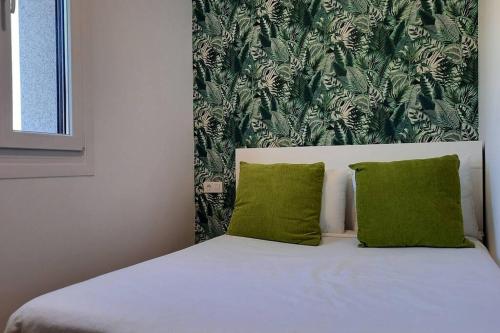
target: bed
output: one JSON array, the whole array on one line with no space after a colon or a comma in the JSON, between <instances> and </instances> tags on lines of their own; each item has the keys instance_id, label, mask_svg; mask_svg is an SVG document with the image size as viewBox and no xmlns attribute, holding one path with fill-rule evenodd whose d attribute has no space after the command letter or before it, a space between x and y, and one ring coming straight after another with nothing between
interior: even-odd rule
<instances>
[{"instance_id":1,"label":"bed","mask_svg":"<svg viewBox=\"0 0 500 333\"><path fill-rule=\"evenodd\" d=\"M354 231L341 234L324 235L320 246L305 246L224 235L175 253L107 274L39 297L25 304L10 317L5 333L51 333L202 332L379 332L383 333L418 332L498 332L500 328L500 270L480 241L472 238L476 248L453 249L419 248L360 248ZM472 162L473 169L482 167L480 143L410 145L355 148L341 152L331 147L326 148L335 158L315 149L281 150L241 150L237 152L237 161L268 162L282 161L293 162L311 161L323 155L327 166L336 163L347 165L352 160L371 158L390 159L392 149L402 149L402 157L434 156L453 151ZM473 173L474 198L482 203L481 172Z\"/></svg>"}]
</instances>

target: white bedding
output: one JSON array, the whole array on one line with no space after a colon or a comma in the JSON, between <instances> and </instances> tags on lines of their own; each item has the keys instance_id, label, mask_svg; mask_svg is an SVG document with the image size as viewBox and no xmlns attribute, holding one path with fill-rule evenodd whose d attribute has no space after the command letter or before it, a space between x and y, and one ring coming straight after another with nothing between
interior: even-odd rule
<instances>
[{"instance_id":1,"label":"white bedding","mask_svg":"<svg viewBox=\"0 0 500 333\"><path fill-rule=\"evenodd\" d=\"M225 332L288 332L393 333L432 332L475 333L500 331L500 271L483 246L477 241L475 249L444 249L414 248L376 249L358 248L356 238L325 237L318 248L228 236L222 236L182 251L108 274L44 295L29 302L12 315L5 332L42 333L96 333Z\"/></svg>"}]
</instances>

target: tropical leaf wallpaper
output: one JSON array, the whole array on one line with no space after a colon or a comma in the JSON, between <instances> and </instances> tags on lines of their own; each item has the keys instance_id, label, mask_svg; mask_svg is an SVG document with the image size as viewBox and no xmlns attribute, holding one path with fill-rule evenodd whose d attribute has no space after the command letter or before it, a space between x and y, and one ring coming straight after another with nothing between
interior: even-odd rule
<instances>
[{"instance_id":1,"label":"tropical leaf wallpaper","mask_svg":"<svg viewBox=\"0 0 500 333\"><path fill-rule=\"evenodd\" d=\"M264 147L362 144L470 140L478 139L478 0L193 0L194 133L195 137L196 237L200 241L225 233L229 221L235 196L234 153L237 147ZM225 194L204 194L202 190L203 181L223 180Z\"/></svg>"}]
</instances>

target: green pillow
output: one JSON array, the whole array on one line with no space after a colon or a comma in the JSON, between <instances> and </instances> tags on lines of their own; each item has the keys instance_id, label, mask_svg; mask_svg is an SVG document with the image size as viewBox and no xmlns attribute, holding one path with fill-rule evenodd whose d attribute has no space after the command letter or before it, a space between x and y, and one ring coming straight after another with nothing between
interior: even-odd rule
<instances>
[{"instance_id":1,"label":"green pillow","mask_svg":"<svg viewBox=\"0 0 500 333\"><path fill-rule=\"evenodd\" d=\"M411 247L416 246L461 248L462 247L474 247L473 243L465 239L462 219L459 168L460 162L457 155L450 155L437 158L389 162L364 162L350 165L351 169L355 170L357 219L358 223L358 239L363 247Z\"/></svg>"},{"instance_id":2,"label":"green pillow","mask_svg":"<svg viewBox=\"0 0 500 333\"><path fill-rule=\"evenodd\" d=\"M227 233L231 235L306 245L319 245L321 238L320 217L324 171L324 163L306 164L252 164L241 162L240 167L239 182L237 190L235 207Z\"/></svg>"}]
</instances>

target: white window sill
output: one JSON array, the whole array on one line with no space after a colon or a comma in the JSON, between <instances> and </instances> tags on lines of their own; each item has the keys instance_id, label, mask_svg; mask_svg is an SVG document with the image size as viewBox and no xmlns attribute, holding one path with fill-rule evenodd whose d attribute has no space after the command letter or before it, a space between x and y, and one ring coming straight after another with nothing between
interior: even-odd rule
<instances>
[{"instance_id":1,"label":"white window sill","mask_svg":"<svg viewBox=\"0 0 500 333\"><path fill-rule=\"evenodd\" d=\"M33 178L60 177L89 176L94 175L94 164L92 146L87 143L85 150L77 152L48 150L5 149L0 149L0 179Z\"/></svg>"}]
</instances>

